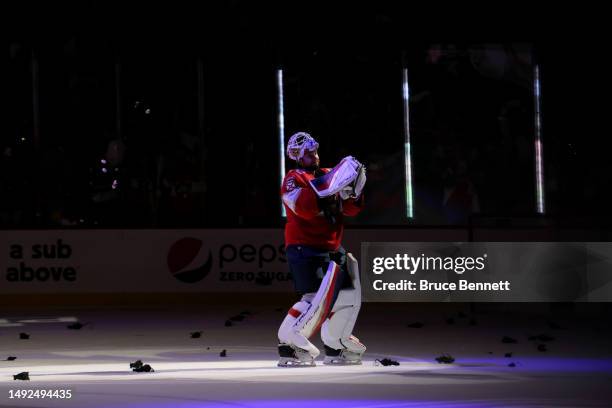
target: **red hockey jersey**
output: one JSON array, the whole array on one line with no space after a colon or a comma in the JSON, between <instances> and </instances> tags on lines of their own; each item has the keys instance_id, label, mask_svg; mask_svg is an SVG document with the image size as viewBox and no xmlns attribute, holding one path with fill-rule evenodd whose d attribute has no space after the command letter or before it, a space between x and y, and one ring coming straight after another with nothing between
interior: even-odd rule
<instances>
[{"instance_id":1,"label":"red hockey jersey","mask_svg":"<svg viewBox=\"0 0 612 408\"><path fill-rule=\"evenodd\" d=\"M363 204L363 194L356 200L352 198L342 201L342 213L335 224L330 223L323 213L318 204L318 197L308 182L314 178L314 174L300 169L289 170L283 181L281 188L281 195L286 210L287 220L285 227L285 246L299 244L331 251L337 250L340 246L343 233L342 216L355 216L360 212ZM326 168L321 170L326 173L332 169Z\"/></svg>"}]
</instances>

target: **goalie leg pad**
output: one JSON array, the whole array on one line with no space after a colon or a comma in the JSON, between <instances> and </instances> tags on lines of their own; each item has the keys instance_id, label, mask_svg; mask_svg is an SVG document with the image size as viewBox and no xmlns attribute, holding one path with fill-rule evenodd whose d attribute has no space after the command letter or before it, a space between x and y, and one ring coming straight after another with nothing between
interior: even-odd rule
<instances>
[{"instance_id":1,"label":"goalie leg pad","mask_svg":"<svg viewBox=\"0 0 612 408\"><path fill-rule=\"evenodd\" d=\"M339 265L330 260L325 276L323 278L319 288L307 310L302 313L296 320L293 329L298 331L307 338L308 338L318 331L329 314L331 309L336 285L341 272Z\"/></svg>"},{"instance_id":2,"label":"goalie leg pad","mask_svg":"<svg viewBox=\"0 0 612 408\"><path fill-rule=\"evenodd\" d=\"M278 336L280 344L289 344L294 345L309 352L314 357L318 356L319 350L307 339L319 330L330 312L334 294L334 289L341 272L339 267L335 262L331 261L328 267L325 275L317 292L305 294L300 301L294 304L283 321L278 331Z\"/></svg>"},{"instance_id":3,"label":"goalie leg pad","mask_svg":"<svg viewBox=\"0 0 612 408\"><path fill-rule=\"evenodd\" d=\"M366 348L352 333L361 307L361 290L358 267L357 261L352 254L347 253L347 265L352 284L352 288L344 289L339 292L337 299L333 306L332 312L322 325L321 332L321 337L324 343L328 348L338 350L346 350L362 355Z\"/></svg>"},{"instance_id":4,"label":"goalie leg pad","mask_svg":"<svg viewBox=\"0 0 612 408\"><path fill-rule=\"evenodd\" d=\"M312 299L315 297L315 293L304 294L301 300L292 306L282 323L278 331L278 336L280 344L293 345L309 352L312 357L316 358L320 353L317 347L312 344L308 339L297 330L295 329L295 325L298 318L310 308Z\"/></svg>"}]
</instances>

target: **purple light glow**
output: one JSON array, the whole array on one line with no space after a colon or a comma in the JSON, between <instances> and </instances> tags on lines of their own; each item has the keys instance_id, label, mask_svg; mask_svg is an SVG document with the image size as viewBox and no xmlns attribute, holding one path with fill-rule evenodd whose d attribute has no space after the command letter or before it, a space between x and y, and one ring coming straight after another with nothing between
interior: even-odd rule
<instances>
[{"instance_id":1,"label":"purple light glow","mask_svg":"<svg viewBox=\"0 0 612 408\"><path fill-rule=\"evenodd\" d=\"M334 399L317 399L307 400L301 399L299 400L233 400L225 402L218 401L184 402L173 401L173 402L146 403L120 405L116 408L201 408L205 407L210 408L222 408L239 406L245 408L284 408L288 406L292 408L309 408L322 407L345 408L415 408L419 407L434 408L442 408L446 407L451 408L486 408L499 407L500 401L466 401L462 402L446 401L400 400L356 400Z\"/></svg>"}]
</instances>

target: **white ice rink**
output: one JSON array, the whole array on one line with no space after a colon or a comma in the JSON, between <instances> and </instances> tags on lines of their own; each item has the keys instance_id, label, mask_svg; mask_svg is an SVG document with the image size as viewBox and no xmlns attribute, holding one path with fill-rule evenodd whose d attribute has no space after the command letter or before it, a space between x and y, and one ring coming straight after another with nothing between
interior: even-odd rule
<instances>
[{"instance_id":1,"label":"white ice rink","mask_svg":"<svg viewBox=\"0 0 612 408\"><path fill-rule=\"evenodd\" d=\"M468 318L456 318L452 326L445 322L458 308L425 312L409 304L364 304L356 332L369 348L362 366L343 367L318 365L312 368L276 368L276 330L285 313L272 306L199 306L170 309L161 307L116 309L68 308L31 312L4 310L0 316L0 360L16 355L16 361L0 361L0 407L115 407L120 408L270 407L295 408L321 406L340 407L612 407L612 353L610 328L577 319L560 320L565 330L551 330L537 314L526 317L499 312L475 315L477 326L468 325ZM72 399L10 399L10 390L71 390ZM548 352L539 352L527 336L543 332L554 336L555 340L547 343ZM139 359L153 367L154 373L133 373L128 364ZM90 324L79 330L67 330L67 322L52 322L58 316ZM225 328L224 321L244 310L252 312L245 320ZM457 359L453 365L438 364L433 358L448 352ZM388 357L400 362L399 366L376 366L373 360ZM29 372L30 381L15 381L12 376L23 371ZM517 338L518 344L503 344L500 339L505 335ZM408 328L405 324L416 321L426 323L421 329ZM191 339L190 332L202 331L202 338ZM19 332L31 334L30 340L19 340ZM222 349L227 350L227 357L219 357ZM506 352L513 352L513 358L503 357ZM37 318L38 322L22 322Z\"/></svg>"}]
</instances>

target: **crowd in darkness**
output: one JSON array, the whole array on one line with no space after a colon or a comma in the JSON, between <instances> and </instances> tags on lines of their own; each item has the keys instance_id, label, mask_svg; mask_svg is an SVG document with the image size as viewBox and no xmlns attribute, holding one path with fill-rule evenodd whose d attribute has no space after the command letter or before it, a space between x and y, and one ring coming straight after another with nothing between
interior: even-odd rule
<instances>
[{"instance_id":1,"label":"crowd in darkness","mask_svg":"<svg viewBox=\"0 0 612 408\"><path fill-rule=\"evenodd\" d=\"M529 44L407 44L404 49L348 50L310 48L278 54L269 50L251 49L238 53L230 49L207 50L195 42L142 44L94 37L65 37L41 42L15 41L9 44L10 114L0 141L0 228L114 228L257 226L280 226L276 69L284 67L286 137L298 130L308 131L320 141L322 165L331 166L350 153L368 165L367 208L353 223L375 225L400 225L406 223L403 116L400 68L408 67L410 88L410 119L415 218L417 224L466 224L471 214L526 215L535 213L533 50ZM555 198L562 196L558 180L562 161L576 154L570 145L551 140L546 170L550 211L557 210Z\"/></svg>"}]
</instances>

